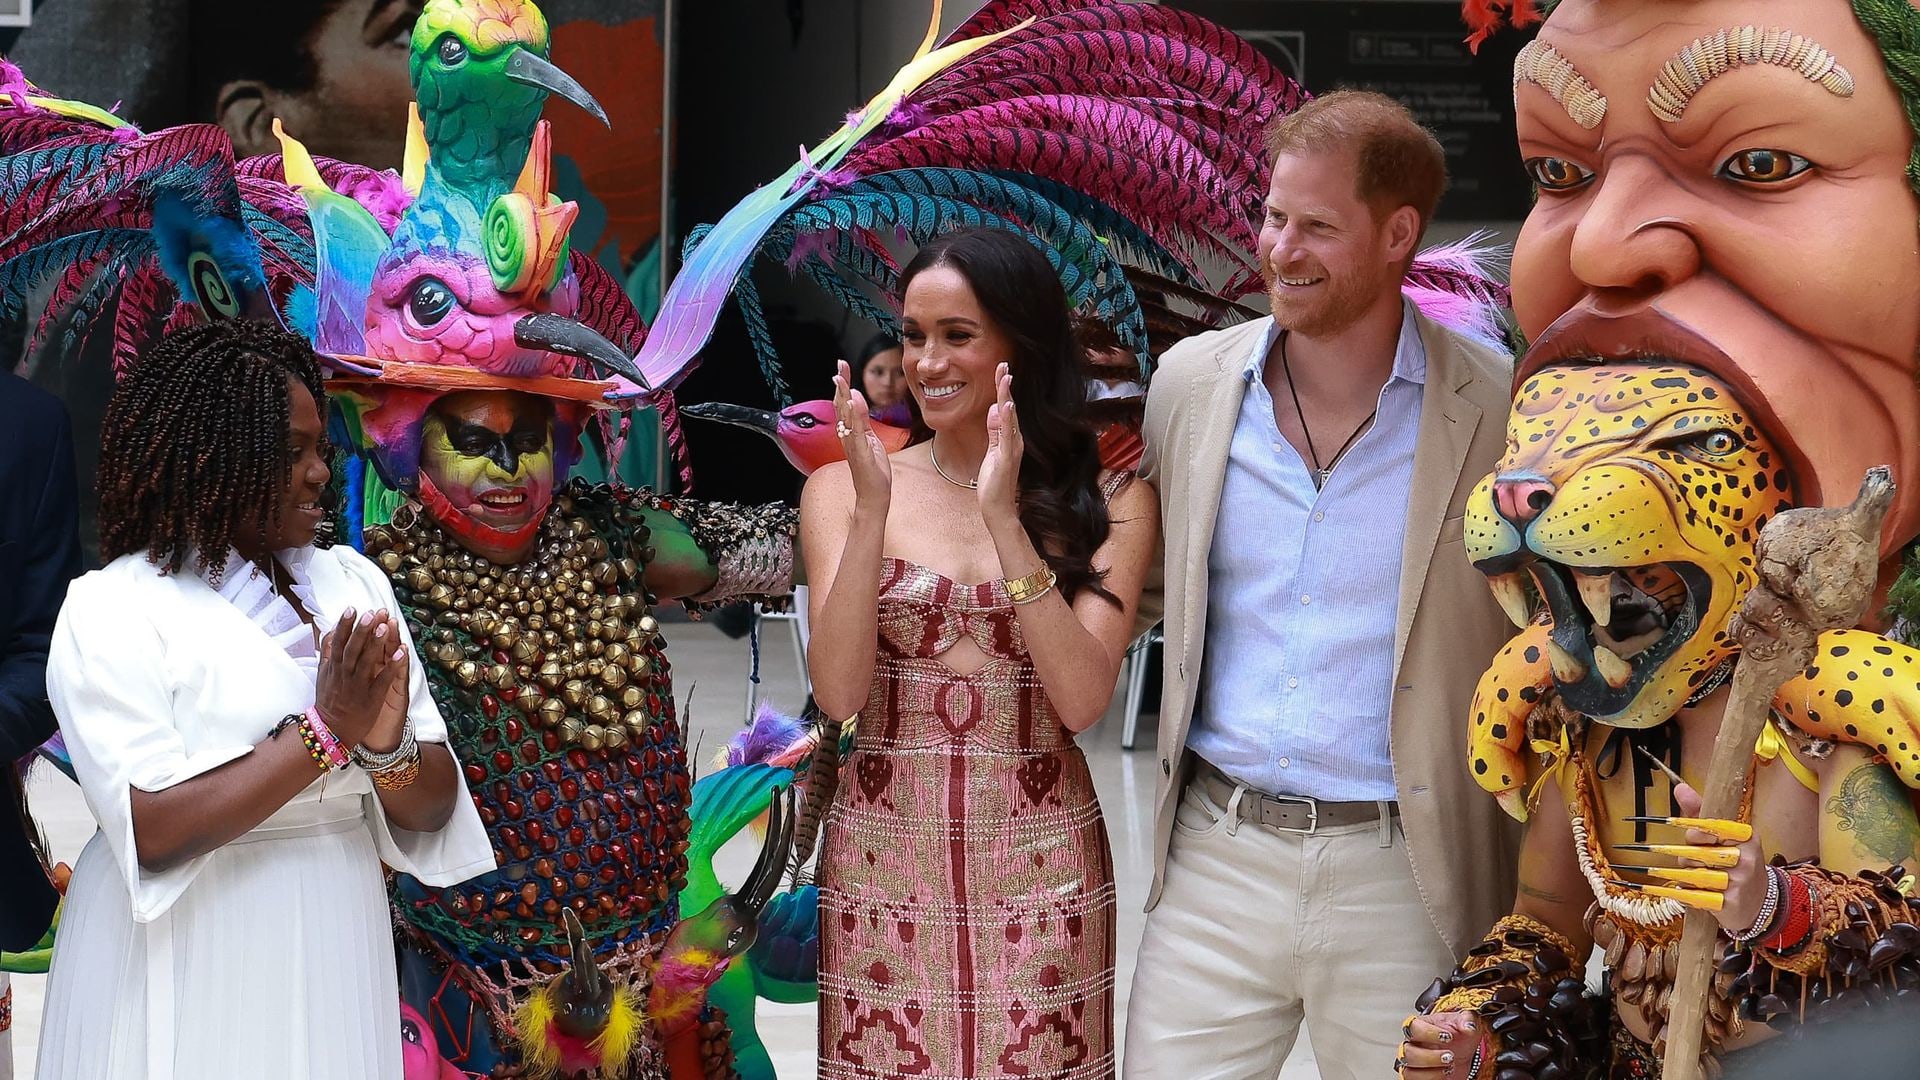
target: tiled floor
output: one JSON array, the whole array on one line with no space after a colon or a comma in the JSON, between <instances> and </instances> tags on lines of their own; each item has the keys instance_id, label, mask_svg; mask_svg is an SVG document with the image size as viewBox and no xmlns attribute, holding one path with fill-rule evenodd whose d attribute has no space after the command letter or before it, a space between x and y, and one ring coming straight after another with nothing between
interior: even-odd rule
<instances>
[{"instance_id":1,"label":"tiled floor","mask_svg":"<svg viewBox=\"0 0 1920 1080\"><path fill-rule=\"evenodd\" d=\"M1142 735L1148 747L1133 753L1122 751L1119 695L1103 723L1080 738L1087 751L1112 837L1119 890L1117 1007L1122 1018L1143 920L1141 909L1151 867L1148 849L1154 775L1150 727ZM733 641L706 625L675 624L667 627L677 692L683 704L694 693L692 745L707 759L741 723L745 713L745 673L750 659L746 640ZM30 789L34 810L48 834L57 858L71 862L94 828L76 787L44 767ZM814 1007L762 1004L759 1024L783 1080L814 1077ZM796 712L805 698L785 625L770 626L762 648L763 696L779 707ZM15 980L15 1075L24 1080L32 1077L45 977L19 975ZM749 840L738 840L722 854L722 876L735 882L749 868L755 853ZM1317 1075L1304 1032L1280 1080L1306 1080Z\"/></svg>"}]
</instances>

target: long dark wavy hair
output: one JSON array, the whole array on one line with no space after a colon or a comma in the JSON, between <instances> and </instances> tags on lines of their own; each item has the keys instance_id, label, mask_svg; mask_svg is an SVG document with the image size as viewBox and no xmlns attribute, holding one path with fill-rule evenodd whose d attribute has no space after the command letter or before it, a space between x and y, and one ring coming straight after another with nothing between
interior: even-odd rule
<instances>
[{"instance_id":1,"label":"long dark wavy hair","mask_svg":"<svg viewBox=\"0 0 1920 1080\"><path fill-rule=\"evenodd\" d=\"M266 535L276 521L293 462L289 451L290 377L306 387L324 416L327 402L316 355L306 339L273 326L236 320L197 325L174 331L137 359L117 385L104 415L98 477L102 559L139 552L168 573L177 573L196 549L196 569L214 580L236 535Z\"/></svg>"},{"instance_id":2,"label":"long dark wavy hair","mask_svg":"<svg viewBox=\"0 0 1920 1080\"><path fill-rule=\"evenodd\" d=\"M1013 354L1008 359L1017 418L1025 449L1019 476L1019 517L1034 545L1057 576L1062 595L1070 601L1087 588L1113 604L1120 602L1102 583L1105 572L1092 566L1092 557L1108 537L1111 521L1100 488L1101 465L1096 438L1090 425L1083 355L1066 295L1047 259L1025 238L1009 230L970 227L943 234L920 248L901 274L902 295L918 274L940 266L955 270L966 280L985 313L1012 344Z\"/></svg>"}]
</instances>

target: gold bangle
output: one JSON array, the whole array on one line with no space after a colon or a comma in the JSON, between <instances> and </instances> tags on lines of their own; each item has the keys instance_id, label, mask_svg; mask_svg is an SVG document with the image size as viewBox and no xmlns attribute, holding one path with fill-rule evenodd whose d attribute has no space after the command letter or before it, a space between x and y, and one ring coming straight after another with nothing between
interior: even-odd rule
<instances>
[{"instance_id":1,"label":"gold bangle","mask_svg":"<svg viewBox=\"0 0 1920 1080\"><path fill-rule=\"evenodd\" d=\"M1018 606L1038 600L1053 589L1057 581L1057 576L1049 566L1043 564L1039 569L1023 577L1004 579L1003 584L1012 602Z\"/></svg>"}]
</instances>

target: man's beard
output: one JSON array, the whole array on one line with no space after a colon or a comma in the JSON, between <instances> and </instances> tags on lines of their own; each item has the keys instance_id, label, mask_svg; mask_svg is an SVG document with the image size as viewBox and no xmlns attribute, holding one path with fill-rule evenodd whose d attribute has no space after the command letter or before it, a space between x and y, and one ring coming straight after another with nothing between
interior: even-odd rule
<instances>
[{"instance_id":1,"label":"man's beard","mask_svg":"<svg viewBox=\"0 0 1920 1080\"><path fill-rule=\"evenodd\" d=\"M1383 269L1371 274L1361 270L1342 275L1326 273L1324 282L1317 288L1318 296L1304 304L1290 298L1282 300L1286 291L1278 286L1278 274L1263 266L1263 277L1275 322L1283 329L1307 338L1321 338L1337 334L1356 323L1379 299L1383 291L1397 285L1397 277Z\"/></svg>"}]
</instances>

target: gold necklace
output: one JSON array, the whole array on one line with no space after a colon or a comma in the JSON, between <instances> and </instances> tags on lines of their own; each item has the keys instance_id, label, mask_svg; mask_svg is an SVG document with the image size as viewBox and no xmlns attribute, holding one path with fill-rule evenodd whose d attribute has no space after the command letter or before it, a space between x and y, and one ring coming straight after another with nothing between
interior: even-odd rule
<instances>
[{"instance_id":1,"label":"gold necklace","mask_svg":"<svg viewBox=\"0 0 1920 1080\"><path fill-rule=\"evenodd\" d=\"M929 448L930 458L937 474L946 481L960 487L977 491L978 483L977 479L964 481L955 479L942 468L937 457L937 451L931 442Z\"/></svg>"}]
</instances>

